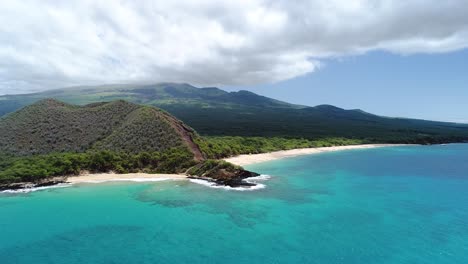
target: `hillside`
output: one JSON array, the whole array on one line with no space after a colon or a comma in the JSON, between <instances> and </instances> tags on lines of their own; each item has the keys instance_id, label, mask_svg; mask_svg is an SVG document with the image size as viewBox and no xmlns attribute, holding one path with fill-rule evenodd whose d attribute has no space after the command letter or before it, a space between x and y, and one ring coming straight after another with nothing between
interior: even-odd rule
<instances>
[{"instance_id":1,"label":"hillside","mask_svg":"<svg viewBox=\"0 0 468 264\"><path fill-rule=\"evenodd\" d=\"M81 106L70 105L53 99L45 99L24 108L19 111L0 119L0 152L17 155L47 154L58 152L83 152L91 149L95 150L122 151L131 153L161 151L179 147L187 147L198 161L204 157L192 139L195 135L193 129L162 110L152 107L141 106L123 101L116 101L108 103L98 103Z\"/></svg>"},{"instance_id":2,"label":"hillside","mask_svg":"<svg viewBox=\"0 0 468 264\"><path fill-rule=\"evenodd\" d=\"M121 100L89 104L84 106L72 105L53 99L44 99L25 107L0 119L0 190L48 185L65 182L68 175L77 175L84 171L128 173L140 172L151 173L186 173L196 178L200 177L221 184L236 186L253 184L242 181L244 178L258 175L223 161L207 160L208 155L199 148L201 143L205 151L210 150L210 144L186 124L164 111L154 107L138 105Z\"/></svg>"},{"instance_id":3,"label":"hillside","mask_svg":"<svg viewBox=\"0 0 468 264\"><path fill-rule=\"evenodd\" d=\"M401 118L392 118L373 115L360 110L347 110L328 105L312 107L294 105L258 95L247 91L227 92L217 88L197 88L187 84L162 83L153 85L115 85L71 88L54 90L35 94L0 96L0 115L8 113L32 102L49 97L57 98L66 102L83 105L96 102L122 99L137 103L160 107L185 122L202 135L211 136L228 136L304 138L313 140L332 137L338 137L364 140L368 142L391 143L435 143L464 141L468 139L468 125Z\"/></svg>"}]
</instances>

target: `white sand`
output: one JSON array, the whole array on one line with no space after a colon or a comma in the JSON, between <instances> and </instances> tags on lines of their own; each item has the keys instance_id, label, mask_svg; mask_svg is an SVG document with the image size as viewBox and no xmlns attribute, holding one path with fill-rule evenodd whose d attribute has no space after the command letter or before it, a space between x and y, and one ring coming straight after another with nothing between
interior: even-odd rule
<instances>
[{"instance_id":1,"label":"white sand","mask_svg":"<svg viewBox=\"0 0 468 264\"><path fill-rule=\"evenodd\" d=\"M365 149L381 147L398 146L403 144L366 144L364 145L360 145L338 146L330 147L308 148L296 149L280 151L266 153L256 154L241 155L225 159L224 160L240 166L242 166L274 160L302 155L313 154L325 152L345 150L358 149Z\"/></svg>"},{"instance_id":2,"label":"white sand","mask_svg":"<svg viewBox=\"0 0 468 264\"><path fill-rule=\"evenodd\" d=\"M174 180L186 180L188 176L180 174L159 174L137 173L120 174L114 173L100 173L96 174L85 174L78 176L67 177L67 182L74 184L77 183L97 183L119 181L147 182L155 181Z\"/></svg>"}]
</instances>

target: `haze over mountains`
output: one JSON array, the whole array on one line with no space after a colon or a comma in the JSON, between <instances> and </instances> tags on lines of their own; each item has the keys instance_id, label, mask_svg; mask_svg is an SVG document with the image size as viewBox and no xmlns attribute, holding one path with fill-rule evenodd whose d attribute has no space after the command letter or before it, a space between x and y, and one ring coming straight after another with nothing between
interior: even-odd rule
<instances>
[{"instance_id":1,"label":"haze over mountains","mask_svg":"<svg viewBox=\"0 0 468 264\"><path fill-rule=\"evenodd\" d=\"M46 98L54 98L70 103L81 105L104 101L125 100L135 103L156 106L164 109L188 124L202 135L219 136L252 136L305 138L312 139L328 137L340 137L365 139L371 142L397 142L430 143L460 141L468 139L468 125L420 120L382 117L359 110L346 110L330 105L321 105L314 107L295 105L258 95L249 91L227 92L217 88L198 88L187 84L165 83L150 85L110 85L86 87L77 87L53 90L33 94L0 96L0 115L4 115L36 101Z\"/></svg>"}]
</instances>

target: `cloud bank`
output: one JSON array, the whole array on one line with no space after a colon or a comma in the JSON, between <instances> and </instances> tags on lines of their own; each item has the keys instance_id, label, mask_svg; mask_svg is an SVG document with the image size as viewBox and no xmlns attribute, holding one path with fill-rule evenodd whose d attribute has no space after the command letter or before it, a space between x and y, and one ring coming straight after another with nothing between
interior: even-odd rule
<instances>
[{"instance_id":1,"label":"cloud bank","mask_svg":"<svg viewBox=\"0 0 468 264\"><path fill-rule=\"evenodd\" d=\"M165 81L184 82L200 85L247 85L280 81L313 72L324 58L361 54L375 50L382 50L400 54L448 52L466 48L468 43L468 0L382 0L272 1L264 0L210 1L206 0L162 1L139 0L101 1L3 0L0 4L0 94L36 91L65 86L110 83L141 83Z\"/></svg>"}]
</instances>

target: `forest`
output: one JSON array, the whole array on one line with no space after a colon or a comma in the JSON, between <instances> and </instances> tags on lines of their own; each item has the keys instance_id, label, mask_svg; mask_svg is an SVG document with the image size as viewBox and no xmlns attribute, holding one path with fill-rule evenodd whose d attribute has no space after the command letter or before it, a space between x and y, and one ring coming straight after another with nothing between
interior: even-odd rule
<instances>
[{"instance_id":1,"label":"forest","mask_svg":"<svg viewBox=\"0 0 468 264\"><path fill-rule=\"evenodd\" d=\"M57 153L42 155L37 155L22 157L7 155L0 155L0 184L6 184L14 182L34 182L38 180L54 176L77 175L81 172L86 171L93 173L114 171L118 173L144 172L151 173L180 173L196 164L193 158L193 154L185 148L175 148L160 152L142 152L137 154L121 152L103 151L91 151L80 153Z\"/></svg>"},{"instance_id":2,"label":"forest","mask_svg":"<svg viewBox=\"0 0 468 264\"><path fill-rule=\"evenodd\" d=\"M282 150L286 150L300 148L323 147L347 145L355 145L369 143L364 140L340 138L325 138L313 140L301 138L289 138L273 137L269 138L265 137L250 137L228 136L215 137L205 137L201 140L197 141L197 143L208 158L217 159L243 154L255 154Z\"/></svg>"},{"instance_id":3,"label":"forest","mask_svg":"<svg viewBox=\"0 0 468 264\"><path fill-rule=\"evenodd\" d=\"M214 168L221 169L240 169L235 166L226 162L215 160L241 154L250 154L298 148L334 146L360 144L366 143L365 141L341 138L331 138L318 140L256 137L200 137L195 139L206 159L201 166L193 167L198 164L194 159L193 154L185 147L178 147L163 151L143 152L136 153L130 152L120 152L105 150L90 150L83 152L59 152L48 154L41 154L26 156L19 156L0 154L0 185L15 182L32 182L49 177L71 175L77 175L85 170L93 173L113 171L119 173L143 172L148 173L177 173L202 174L210 171Z\"/></svg>"}]
</instances>

